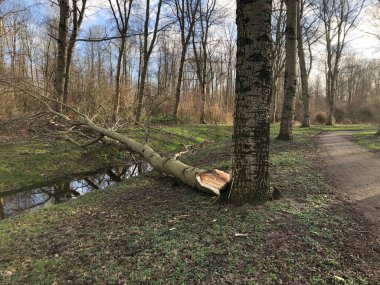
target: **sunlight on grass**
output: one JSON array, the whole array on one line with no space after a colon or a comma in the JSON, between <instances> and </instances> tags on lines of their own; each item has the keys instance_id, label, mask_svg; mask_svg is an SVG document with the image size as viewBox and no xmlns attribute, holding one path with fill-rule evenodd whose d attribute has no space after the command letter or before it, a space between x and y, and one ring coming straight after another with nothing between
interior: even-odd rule
<instances>
[{"instance_id":1,"label":"sunlight on grass","mask_svg":"<svg viewBox=\"0 0 380 285\"><path fill-rule=\"evenodd\" d=\"M369 149L378 151L379 149L380 151L380 136L375 135L377 131L378 130L373 130L369 131L365 131L354 135L354 137L358 144L359 144Z\"/></svg>"},{"instance_id":2,"label":"sunlight on grass","mask_svg":"<svg viewBox=\"0 0 380 285\"><path fill-rule=\"evenodd\" d=\"M344 284L369 284L368 276L356 267L362 260L358 253L365 245L369 237L364 226L331 194L329 181L320 168L316 145L312 137L321 131L340 130L348 128L319 126L308 129L295 128L295 140L290 142L274 140L280 127L277 123L271 127L272 146L271 151L271 183L281 190L283 197L259 206L246 205L239 207L217 203L217 199L196 192L168 177L154 171L128 180L104 191L96 191L64 204L56 205L0 222L0 279L7 284L35 284L70 283L74 277L78 284L186 284L190 282L196 284L340 284L340 278L344 278ZM216 142L187 158L193 164L206 169L219 166L228 171L231 158L231 126L216 126L191 125L164 127L172 136L156 132L152 138L151 144L161 146L163 151L181 149L186 142L195 143L208 139ZM80 159L94 154L94 150L83 153L80 149L75 155ZM68 167L78 162L58 153L56 158L65 157ZM68 153L72 146L54 146L48 152L62 148ZM31 159L27 156L16 159ZM13 159L14 154L7 157Z\"/></svg>"}]
</instances>

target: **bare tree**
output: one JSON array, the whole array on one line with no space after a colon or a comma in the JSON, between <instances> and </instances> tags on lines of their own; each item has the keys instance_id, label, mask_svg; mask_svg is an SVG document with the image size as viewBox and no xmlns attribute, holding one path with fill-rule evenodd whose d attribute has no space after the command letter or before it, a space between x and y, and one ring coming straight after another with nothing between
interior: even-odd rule
<instances>
[{"instance_id":1,"label":"bare tree","mask_svg":"<svg viewBox=\"0 0 380 285\"><path fill-rule=\"evenodd\" d=\"M320 24L320 19L316 16L317 12L313 0L301 0L298 15L297 30L298 53L300 72L302 92L303 112L301 127L310 127L310 103L309 80L310 73L313 65L313 57L312 46L319 40L322 35L318 33ZM307 60L307 55L308 57L308 63Z\"/></svg>"},{"instance_id":2,"label":"bare tree","mask_svg":"<svg viewBox=\"0 0 380 285\"><path fill-rule=\"evenodd\" d=\"M117 141L126 146L129 151L139 154L143 158L155 169L179 180L183 183L200 191L219 196L224 189L230 184L230 175L222 171L216 169L212 170L205 170L185 164L173 157L164 157L159 154L147 144L141 143L119 133L96 124L85 114L70 106L52 98L41 95L40 88L25 80L17 80L16 84L14 83L15 79L4 78L0 78L0 86L14 88L22 92L26 95L36 100L44 106L48 111L56 116L69 125L78 128L83 126L97 134L96 138L91 138L88 142L81 144L72 139L68 139L78 146L85 147L95 143L106 137ZM71 116L61 112L55 111L50 105L52 102L63 105L65 109L70 111L73 115ZM269 127L268 129L268 141L269 139Z\"/></svg>"},{"instance_id":3,"label":"bare tree","mask_svg":"<svg viewBox=\"0 0 380 285\"><path fill-rule=\"evenodd\" d=\"M182 82L184 66L186 57L187 49L190 43L191 37L193 33L195 23L197 19L196 18L197 13L201 0L174 0L175 8L175 13L177 20L179 24L180 32L181 52L181 56L179 64L179 68L176 86L175 89L175 102L173 112L173 116L176 117L178 112L178 109L180 101L180 97Z\"/></svg>"},{"instance_id":4,"label":"bare tree","mask_svg":"<svg viewBox=\"0 0 380 285\"><path fill-rule=\"evenodd\" d=\"M148 65L154 46L156 42L159 29L159 24L161 13L161 9L163 4L163 0L158 0L157 11L156 9L155 15L154 26L153 31L150 32L151 6L150 0L146 1L145 13L144 26L143 31L142 54L139 85L137 96L137 104L135 112L135 121L139 123L141 118L142 112L142 108L145 88L146 80L148 69ZM151 34L150 42L148 39Z\"/></svg>"},{"instance_id":5,"label":"bare tree","mask_svg":"<svg viewBox=\"0 0 380 285\"><path fill-rule=\"evenodd\" d=\"M295 99L297 84L297 74L296 70L297 66L297 28L298 0L286 0L287 9L286 32L286 62L285 69L284 92L284 97L281 121L280 132L277 139L284 140L292 140L293 136L294 109L295 107Z\"/></svg>"},{"instance_id":6,"label":"bare tree","mask_svg":"<svg viewBox=\"0 0 380 285\"><path fill-rule=\"evenodd\" d=\"M5 66L5 58L4 41L4 36L3 21L3 17L1 9L1 6L0 7L0 68L1 72L4 68ZM0 6L2 3L4 1L0 1Z\"/></svg>"},{"instance_id":7,"label":"bare tree","mask_svg":"<svg viewBox=\"0 0 380 285\"><path fill-rule=\"evenodd\" d=\"M301 21L303 19L305 4L305 0L300 0L299 5L299 10L297 14L297 34L298 50L297 48L298 54L299 62L301 77L302 91L303 109L304 109L302 121L301 127L309 127L310 125L309 96L308 75L306 67L305 55L304 48L302 32L302 28Z\"/></svg>"},{"instance_id":8,"label":"bare tree","mask_svg":"<svg viewBox=\"0 0 380 285\"><path fill-rule=\"evenodd\" d=\"M272 36L273 40L272 47L272 69L273 73L272 86L272 92L271 115L271 122L274 123L276 122L276 118L279 101L278 83L279 79L283 73L285 66L285 42L284 38L285 32L285 22L286 18L285 5L285 0L274 1L276 2L273 4L272 19L273 17Z\"/></svg>"},{"instance_id":9,"label":"bare tree","mask_svg":"<svg viewBox=\"0 0 380 285\"><path fill-rule=\"evenodd\" d=\"M239 204L261 201L268 199L269 154L269 119L271 95L271 82L272 78L271 63L271 22L272 0L245 1L237 0L237 25L238 31L237 42L236 89L233 140L232 185L226 196L232 203Z\"/></svg>"},{"instance_id":10,"label":"bare tree","mask_svg":"<svg viewBox=\"0 0 380 285\"><path fill-rule=\"evenodd\" d=\"M68 40L68 32L70 13L70 9L69 0L58 0L59 10L59 22L57 43L58 49L57 51L56 68L55 80L54 84L55 90L55 95L58 102L62 101L63 97L64 87L66 75L67 56ZM56 103L56 110L58 111L62 109L62 105Z\"/></svg>"},{"instance_id":11,"label":"bare tree","mask_svg":"<svg viewBox=\"0 0 380 285\"><path fill-rule=\"evenodd\" d=\"M233 98L235 79L234 81L235 73L235 65L236 43L236 35L235 30L229 29L226 33L226 51L225 53L227 58L226 63L227 61L225 73L226 75L225 94L223 102L224 108L226 110L230 110L233 105Z\"/></svg>"},{"instance_id":12,"label":"bare tree","mask_svg":"<svg viewBox=\"0 0 380 285\"><path fill-rule=\"evenodd\" d=\"M5 218L5 212L3 204L3 199L4 198L0 197L0 220Z\"/></svg>"},{"instance_id":13,"label":"bare tree","mask_svg":"<svg viewBox=\"0 0 380 285\"><path fill-rule=\"evenodd\" d=\"M123 64L123 60L125 55L126 39L129 25L129 21L131 13L132 5L133 0L117 0L116 1L109 0L109 4L111 8L112 12L120 38L120 43L118 56L116 69L115 82L115 87L113 103L113 112L112 116L113 122L117 123L120 104L120 88L122 68Z\"/></svg>"},{"instance_id":14,"label":"bare tree","mask_svg":"<svg viewBox=\"0 0 380 285\"><path fill-rule=\"evenodd\" d=\"M70 76L70 71L73 51L80 28L83 21L85 11L87 2L87 0L81 0L81 5L79 8L78 4L79 0L72 0L72 30L68 42L67 51L67 55L65 71L65 78L62 99L64 103L67 103L68 97L68 91Z\"/></svg>"},{"instance_id":15,"label":"bare tree","mask_svg":"<svg viewBox=\"0 0 380 285\"><path fill-rule=\"evenodd\" d=\"M379 112L380 106L380 75L378 71L380 66L379 62L359 57L352 53L353 54L348 54L343 57L337 82L336 102L335 113L336 123L347 122L358 123L361 122L378 122L380 114Z\"/></svg>"},{"instance_id":16,"label":"bare tree","mask_svg":"<svg viewBox=\"0 0 380 285\"><path fill-rule=\"evenodd\" d=\"M206 0L205 5L201 5L199 9L199 14L198 27L193 33L192 41L193 47L195 69L199 85L201 101L200 112L200 117L199 122L202 124L206 124L205 116L206 98L207 90L209 82L208 55L208 50L210 35L210 29L213 24L215 24L217 11L216 6L216 0Z\"/></svg>"},{"instance_id":17,"label":"bare tree","mask_svg":"<svg viewBox=\"0 0 380 285\"><path fill-rule=\"evenodd\" d=\"M44 88L43 92L46 96L48 91L54 88L54 65L55 65L54 60L54 56L57 52L56 53L56 48L55 41L50 35L54 33L52 25L46 25L45 29L46 29L45 33L46 35L44 39L41 58L42 58L41 65L41 75L43 79L43 86Z\"/></svg>"},{"instance_id":18,"label":"bare tree","mask_svg":"<svg viewBox=\"0 0 380 285\"><path fill-rule=\"evenodd\" d=\"M323 22L326 48L326 68L327 66L326 75L326 95L328 103L328 117L327 124L332 125L334 121L333 114L334 116L334 103L336 95L336 83L339 72L341 58L343 51L347 44L347 38L349 33L355 26L359 16L364 6L365 0L342 0L338 1L332 0L319 0L319 16Z\"/></svg>"},{"instance_id":19,"label":"bare tree","mask_svg":"<svg viewBox=\"0 0 380 285\"><path fill-rule=\"evenodd\" d=\"M380 17L378 13L376 13L375 16L378 21L377 25L380 25ZM380 136L380 118L378 119L379 121L379 128L376 133L377 136ZM380 0L378 0L379 4L377 10L380 11ZM376 34L376 36L380 41L380 34Z\"/></svg>"}]
</instances>

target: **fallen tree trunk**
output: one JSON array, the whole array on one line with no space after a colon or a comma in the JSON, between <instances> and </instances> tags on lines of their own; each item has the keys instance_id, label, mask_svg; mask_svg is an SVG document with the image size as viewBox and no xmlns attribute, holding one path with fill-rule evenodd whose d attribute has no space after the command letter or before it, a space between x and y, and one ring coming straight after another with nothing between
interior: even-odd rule
<instances>
[{"instance_id":1,"label":"fallen tree trunk","mask_svg":"<svg viewBox=\"0 0 380 285\"><path fill-rule=\"evenodd\" d=\"M45 105L49 112L56 115L72 126L85 126L98 134L99 136L80 146L87 146L100 140L101 138L106 137L113 139L126 146L130 151L140 155L155 169L170 176L172 176L191 187L204 192L219 196L224 189L230 184L230 175L220 170L205 170L187 165L174 158L168 157L163 157L146 144L140 143L112 130L100 126L94 123L89 117L70 106L52 98L42 95L38 87L26 81L17 82L17 84L13 83L12 80L0 80L0 84L17 89L23 93L32 97L38 100ZM75 114L77 118L73 119L66 114L54 110L48 102L61 105L64 109ZM75 143L72 139L71 141Z\"/></svg>"},{"instance_id":2,"label":"fallen tree trunk","mask_svg":"<svg viewBox=\"0 0 380 285\"><path fill-rule=\"evenodd\" d=\"M91 120L85 118L78 121L80 124L85 126L103 136L111 138L123 144L131 151L140 155L155 169L166 174L174 177L189 186L204 192L219 195L227 186L230 180L230 176L229 174L219 170L205 170L187 165L176 159L168 157L163 157L146 144L143 144L133 140L121 134L94 124Z\"/></svg>"}]
</instances>

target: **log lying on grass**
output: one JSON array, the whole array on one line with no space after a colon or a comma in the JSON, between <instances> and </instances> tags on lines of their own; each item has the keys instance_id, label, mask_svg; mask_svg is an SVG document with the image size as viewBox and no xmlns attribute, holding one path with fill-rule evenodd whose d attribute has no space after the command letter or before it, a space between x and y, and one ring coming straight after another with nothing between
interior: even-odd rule
<instances>
[{"instance_id":1,"label":"log lying on grass","mask_svg":"<svg viewBox=\"0 0 380 285\"><path fill-rule=\"evenodd\" d=\"M101 135L115 140L123 144L131 151L140 155L155 169L161 172L174 177L189 186L204 192L219 195L228 185L230 181L230 176L229 174L219 170L205 170L187 165L176 159L162 156L156 152L149 146L135 141L121 134L97 125L87 118L84 118L78 121L82 125L84 125Z\"/></svg>"},{"instance_id":2,"label":"log lying on grass","mask_svg":"<svg viewBox=\"0 0 380 285\"><path fill-rule=\"evenodd\" d=\"M223 190L230 184L230 175L220 170L205 170L187 165L174 158L163 157L146 144L140 143L112 130L97 125L86 115L72 107L47 96L41 95L41 91L39 87L25 81L15 83L11 80L0 79L0 85L11 87L20 91L24 94L32 97L43 103L50 112L56 115L72 126L84 126L95 132L100 136L80 146L87 146L98 141L104 137L113 139L126 146L130 151L140 155L155 169L161 172L174 177L189 186L198 190L215 195L220 195ZM66 111L76 114L74 120L67 115L53 110L48 102L62 105Z\"/></svg>"}]
</instances>

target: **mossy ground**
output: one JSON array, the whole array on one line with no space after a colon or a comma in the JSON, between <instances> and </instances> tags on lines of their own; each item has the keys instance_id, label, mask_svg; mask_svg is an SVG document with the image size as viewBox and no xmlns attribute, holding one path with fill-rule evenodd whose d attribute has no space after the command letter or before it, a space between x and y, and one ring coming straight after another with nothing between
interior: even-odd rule
<instances>
[{"instance_id":1,"label":"mossy ground","mask_svg":"<svg viewBox=\"0 0 380 285\"><path fill-rule=\"evenodd\" d=\"M240 207L219 204L215 198L197 192L155 171L129 180L105 191L93 192L68 203L49 207L11 219L0 221L0 284L87 284L353 284L379 284L379 245L366 222L333 194L331 185L323 170L313 138L320 130L316 128L306 130L296 128L294 142L273 141L271 149L271 182L282 190L283 198L258 206L247 205ZM215 140L214 144L188 158L187 162L206 168L216 167L228 170L231 153L231 126L188 126L170 128L170 132L179 132L200 141L206 139ZM279 126L273 126L271 138L277 134Z\"/></svg>"}]
</instances>

